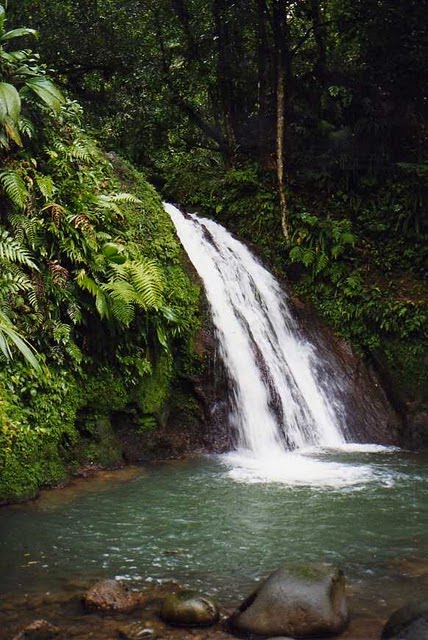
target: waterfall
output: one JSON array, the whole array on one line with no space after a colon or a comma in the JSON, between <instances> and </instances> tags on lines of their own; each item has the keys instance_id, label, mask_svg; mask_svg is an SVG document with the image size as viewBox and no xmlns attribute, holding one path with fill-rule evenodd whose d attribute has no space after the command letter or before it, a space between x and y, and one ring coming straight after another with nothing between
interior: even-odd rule
<instances>
[{"instance_id":1,"label":"waterfall","mask_svg":"<svg viewBox=\"0 0 428 640\"><path fill-rule=\"evenodd\" d=\"M340 423L341 407L331 385L329 398L318 373L323 370L314 347L301 334L296 320L291 313L286 293L272 274L267 271L249 249L230 234L225 228L213 221L193 214L184 216L174 205L164 204L174 224L180 240L203 282L211 310L221 356L231 382L232 406L230 420L236 431L238 449L247 450L253 457L273 460L285 452L313 447L339 447L346 442Z\"/></svg>"}]
</instances>

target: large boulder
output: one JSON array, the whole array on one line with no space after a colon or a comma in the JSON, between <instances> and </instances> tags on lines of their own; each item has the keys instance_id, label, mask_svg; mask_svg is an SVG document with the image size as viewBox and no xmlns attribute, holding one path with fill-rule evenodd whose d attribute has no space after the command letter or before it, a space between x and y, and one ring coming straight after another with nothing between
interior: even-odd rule
<instances>
[{"instance_id":1,"label":"large boulder","mask_svg":"<svg viewBox=\"0 0 428 640\"><path fill-rule=\"evenodd\" d=\"M127 612L131 611L142 604L142 594L131 592L126 585L119 581L111 579L106 579L98 582L87 591L83 598L83 602L86 609L90 611L109 612Z\"/></svg>"},{"instance_id":2,"label":"large boulder","mask_svg":"<svg viewBox=\"0 0 428 640\"><path fill-rule=\"evenodd\" d=\"M292 636L298 638L304 638L313 636L332 635L341 633L347 625L348 615L345 593L345 580L342 572L333 566L326 564L284 566L273 573L248 597L230 619L230 627L238 632L266 636Z\"/></svg>"},{"instance_id":3,"label":"large boulder","mask_svg":"<svg viewBox=\"0 0 428 640\"><path fill-rule=\"evenodd\" d=\"M219 611L217 605L209 598L192 591L184 590L167 596L163 603L160 614L162 619L169 624L180 626L209 626L215 624L219 618Z\"/></svg>"},{"instance_id":4,"label":"large boulder","mask_svg":"<svg viewBox=\"0 0 428 640\"><path fill-rule=\"evenodd\" d=\"M34 621L28 625L17 635L12 640L51 640L59 635L60 629L42 618Z\"/></svg>"},{"instance_id":5,"label":"large boulder","mask_svg":"<svg viewBox=\"0 0 428 640\"><path fill-rule=\"evenodd\" d=\"M417 603L411 604L401 608L392 614L385 626L382 633L382 640L428 640L428 599Z\"/></svg>"}]
</instances>

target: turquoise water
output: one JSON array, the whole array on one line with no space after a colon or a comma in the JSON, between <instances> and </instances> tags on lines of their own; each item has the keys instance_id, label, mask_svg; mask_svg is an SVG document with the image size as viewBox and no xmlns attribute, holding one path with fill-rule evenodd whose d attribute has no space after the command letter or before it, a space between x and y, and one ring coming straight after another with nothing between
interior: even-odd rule
<instances>
[{"instance_id":1,"label":"turquoise water","mask_svg":"<svg viewBox=\"0 0 428 640\"><path fill-rule=\"evenodd\" d=\"M216 458L197 458L153 465L126 473L82 481L69 488L47 492L36 503L0 509L0 541L1 591L8 592L58 591L74 581L91 580L100 576L121 577L136 582L176 580L185 585L215 594L221 600L237 600L247 593L257 579L284 562L326 560L342 565L351 581L358 584L375 575L389 576L393 580L397 560L424 561L428 547L427 455L400 452L378 453L339 452L314 455L311 460L338 464L344 470L367 470L355 484L323 486L259 481L249 482L230 472L227 461Z\"/></svg>"}]
</instances>

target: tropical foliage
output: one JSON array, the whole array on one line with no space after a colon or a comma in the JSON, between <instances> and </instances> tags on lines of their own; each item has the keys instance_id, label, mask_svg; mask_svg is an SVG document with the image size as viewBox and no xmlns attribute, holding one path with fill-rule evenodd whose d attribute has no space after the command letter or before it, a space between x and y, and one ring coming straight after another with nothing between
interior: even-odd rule
<instances>
[{"instance_id":1,"label":"tropical foliage","mask_svg":"<svg viewBox=\"0 0 428 640\"><path fill-rule=\"evenodd\" d=\"M56 481L65 474L64 465L76 456L96 460L97 454L117 463L119 453L90 447L75 454L70 450L81 442L81 433L128 405L138 425L144 417L133 397L139 384L151 375L161 354L170 363L168 377L163 381L165 397L173 374L172 353L186 348L196 326L198 289L189 282L181 264L181 252L170 221L153 189L134 171L114 154L107 156L81 127L82 110L79 105L61 94L31 50L9 51L8 45L19 37L35 37L30 29L5 30L2 10L3 48L0 63L2 78L7 80L3 104L0 185L0 437L1 496L5 498L34 491L45 482ZM102 386L110 378L106 404L100 402ZM88 391L77 394L78 385Z\"/></svg>"}]
</instances>

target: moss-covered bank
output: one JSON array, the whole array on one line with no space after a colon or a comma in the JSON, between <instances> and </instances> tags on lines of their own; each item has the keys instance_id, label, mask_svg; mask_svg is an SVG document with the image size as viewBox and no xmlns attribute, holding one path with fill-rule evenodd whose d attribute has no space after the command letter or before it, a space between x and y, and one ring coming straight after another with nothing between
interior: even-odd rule
<instances>
[{"instance_id":1,"label":"moss-covered bank","mask_svg":"<svg viewBox=\"0 0 428 640\"><path fill-rule=\"evenodd\" d=\"M20 207L6 192L1 197L0 231L8 233L31 258L31 264L17 265L12 256L6 264L11 277L21 278L10 291L4 285L0 302L16 329L37 349L42 367L37 371L12 348L13 359L0 360L0 503L33 498L42 486L60 484L82 466L114 467L123 463L124 447L116 429L124 424L138 436L163 423L163 415L177 379L198 361L193 354L193 339L199 325L199 285L189 278L187 264L175 232L158 195L140 174L114 154L103 154L67 112L60 121L47 118L42 138L25 151L18 150L9 165L27 183L25 205ZM49 188L48 201L36 185L44 180Z\"/></svg>"}]
</instances>

